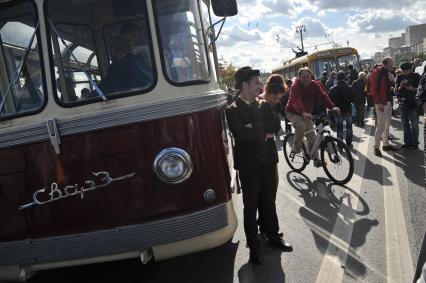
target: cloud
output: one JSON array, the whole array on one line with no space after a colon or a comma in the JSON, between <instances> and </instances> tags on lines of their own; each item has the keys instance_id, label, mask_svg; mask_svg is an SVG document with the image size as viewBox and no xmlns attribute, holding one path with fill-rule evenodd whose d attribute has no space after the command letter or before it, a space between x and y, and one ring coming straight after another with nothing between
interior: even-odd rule
<instances>
[{"instance_id":1,"label":"cloud","mask_svg":"<svg viewBox=\"0 0 426 283\"><path fill-rule=\"evenodd\" d=\"M290 15L295 13L294 8L292 1L286 0L266 0L262 1L262 4L269 8L273 13L277 13L286 15Z\"/></svg>"},{"instance_id":2,"label":"cloud","mask_svg":"<svg viewBox=\"0 0 426 283\"><path fill-rule=\"evenodd\" d=\"M415 0L398 0L400 1L392 0L373 0L375 1L367 0L354 0L350 1L334 0L310 0L311 4L322 9L358 9L365 10L374 8L389 9L399 9L402 7L406 7L411 5L417 1Z\"/></svg>"},{"instance_id":3,"label":"cloud","mask_svg":"<svg viewBox=\"0 0 426 283\"><path fill-rule=\"evenodd\" d=\"M296 27L302 25L306 26L306 32L302 32L308 37L321 37L328 33L327 30L329 29L321 20L311 17L303 17L297 22L292 25L293 26L293 30L296 31ZM292 38L298 38L299 36L298 34L294 34Z\"/></svg>"},{"instance_id":4,"label":"cloud","mask_svg":"<svg viewBox=\"0 0 426 283\"><path fill-rule=\"evenodd\" d=\"M261 40L262 38L261 34L259 30L244 30L237 24L234 25L228 28L224 28L222 32L219 37L218 44L222 45L223 46L232 46L245 43L251 43L256 42Z\"/></svg>"},{"instance_id":5,"label":"cloud","mask_svg":"<svg viewBox=\"0 0 426 283\"><path fill-rule=\"evenodd\" d=\"M313 52L316 45L319 50L330 48L329 42L335 42L345 46L349 40L350 47L355 47L363 57L380 50L387 46L387 39L391 36L399 36L408 25L426 23L425 0L354 0L350 1L334 0L238 0L239 13L236 17L228 18L217 43L219 56L223 55L225 59L238 66L251 65L261 69L270 70L278 65L284 60L295 57L291 49L296 49L295 44L300 47L300 34L295 32L296 26L305 25L307 30L303 34L304 46L308 52ZM324 37L327 33L328 38Z\"/></svg>"},{"instance_id":6,"label":"cloud","mask_svg":"<svg viewBox=\"0 0 426 283\"><path fill-rule=\"evenodd\" d=\"M347 23L349 27L354 29L360 32L371 33L389 32L394 31L399 31L403 30L407 26L415 23L410 19L397 14L393 14L389 13L385 16L378 11L368 11L370 12L357 14L353 16L349 17Z\"/></svg>"}]
</instances>

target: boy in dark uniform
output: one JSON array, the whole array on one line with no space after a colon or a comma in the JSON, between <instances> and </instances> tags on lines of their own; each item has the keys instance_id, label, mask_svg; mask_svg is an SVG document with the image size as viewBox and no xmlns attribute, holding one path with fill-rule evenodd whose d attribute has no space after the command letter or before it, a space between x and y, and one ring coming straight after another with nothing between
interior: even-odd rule
<instances>
[{"instance_id":1,"label":"boy in dark uniform","mask_svg":"<svg viewBox=\"0 0 426 283\"><path fill-rule=\"evenodd\" d=\"M244 228L248 246L250 250L250 262L259 265L262 261L259 242L257 237L258 229L256 216L258 208L258 201L262 202L262 215L264 231L268 238L268 243L272 246L289 252L293 248L278 236L279 230L275 204L274 182L277 178L277 167L278 157L276 147L272 148L269 140L280 128L280 119L273 112L271 105L266 102L256 100L261 86L259 79L260 72L249 67L244 67L235 72L236 88L240 90L240 95L226 110L226 115L230 131L235 138L234 159L234 168L239 171L243 197L244 209Z\"/></svg>"}]
</instances>

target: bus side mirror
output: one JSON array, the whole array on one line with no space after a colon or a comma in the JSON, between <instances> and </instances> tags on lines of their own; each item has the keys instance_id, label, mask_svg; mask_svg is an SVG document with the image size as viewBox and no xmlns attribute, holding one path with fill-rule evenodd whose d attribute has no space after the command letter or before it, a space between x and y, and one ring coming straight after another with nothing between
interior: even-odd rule
<instances>
[{"instance_id":1,"label":"bus side mirror","mask_svg":"<svg viewBox=\"0 0 426 283\"><path fill-rule=\"evenodd\" d=\"M213 9L214 14L219 17L235 16L238 13L237 0L211 0L211 4Z\"/></svg>"}]
</instances>

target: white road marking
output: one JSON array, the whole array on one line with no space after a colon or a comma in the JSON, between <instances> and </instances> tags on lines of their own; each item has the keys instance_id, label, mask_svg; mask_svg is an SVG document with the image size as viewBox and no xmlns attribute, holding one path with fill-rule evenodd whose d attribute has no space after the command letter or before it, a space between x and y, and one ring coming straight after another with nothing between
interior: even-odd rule
<instances>
[{"instance_id":1,"label":"white road marking","mask_svg":"<svg viewBox=\"0 0 426 283\"><path fill-rule=\"evenodd\" d=\"M358 206L359 198L355 197L351 202L341 204L332 233L330 237L329 243L322 262L316 281L318 283L322 282L327 283L342 282L347 258L350 247L349 243L351 242L353 227L353 225L356 219L355 213ZM363 142L359 144L358 151L360 156L367 156L368 148L372 143L368 140L372 138L368 134L364 133L360 137ZM361 186L363 181L363 177L354 173L352 178L348 185L357 195L360 195ZM366 158L363 158L358 161L354 160L355 172L364 172L366 162ZM344 245L337 245L334 243L347 243Z\"/></svg>"},{"instance_id":2,"label":"white road marking","mask_svg":"<svg viewBox=\"0 0 426 283\"><path fill-rule=\"evenodd\" d=\"M393 162L389 162L385 157L382 161L383 168L387 168L390 176L383 175L384 204L385 212L386 250L387 282L411 282L414 274L413 265L408 238L407 230L401 198L395 165ZM408 188L406 181L405 183L405 188ZM390 178L390 181L386 178Z\"/></svg>"}]
</instances>

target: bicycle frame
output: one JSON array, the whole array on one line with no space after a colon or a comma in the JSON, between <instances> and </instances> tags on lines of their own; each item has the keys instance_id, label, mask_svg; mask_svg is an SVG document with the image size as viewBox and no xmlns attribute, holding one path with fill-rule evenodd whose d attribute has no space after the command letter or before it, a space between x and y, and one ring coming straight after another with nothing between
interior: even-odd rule
<instances>
[{"instance_id":1,"label":"bicycle frame","mask_svg":"<svg viewBox=\"0 0 426 283\"><path fill-rule=\"evenodd\" d=\"M314 153L318 151L321 143L324 139L324 133L329 133L329 131L325 130L325 126L323 122L321 122L318 126L304 133L304 137L309 133L315 131L318 133L314 142L310 150L308 150L308 146L305 140L303 142L302 147L304 154L304 158L307 164L309 161L313 159L313 157Z\"/></svg>"}]
</instances>

